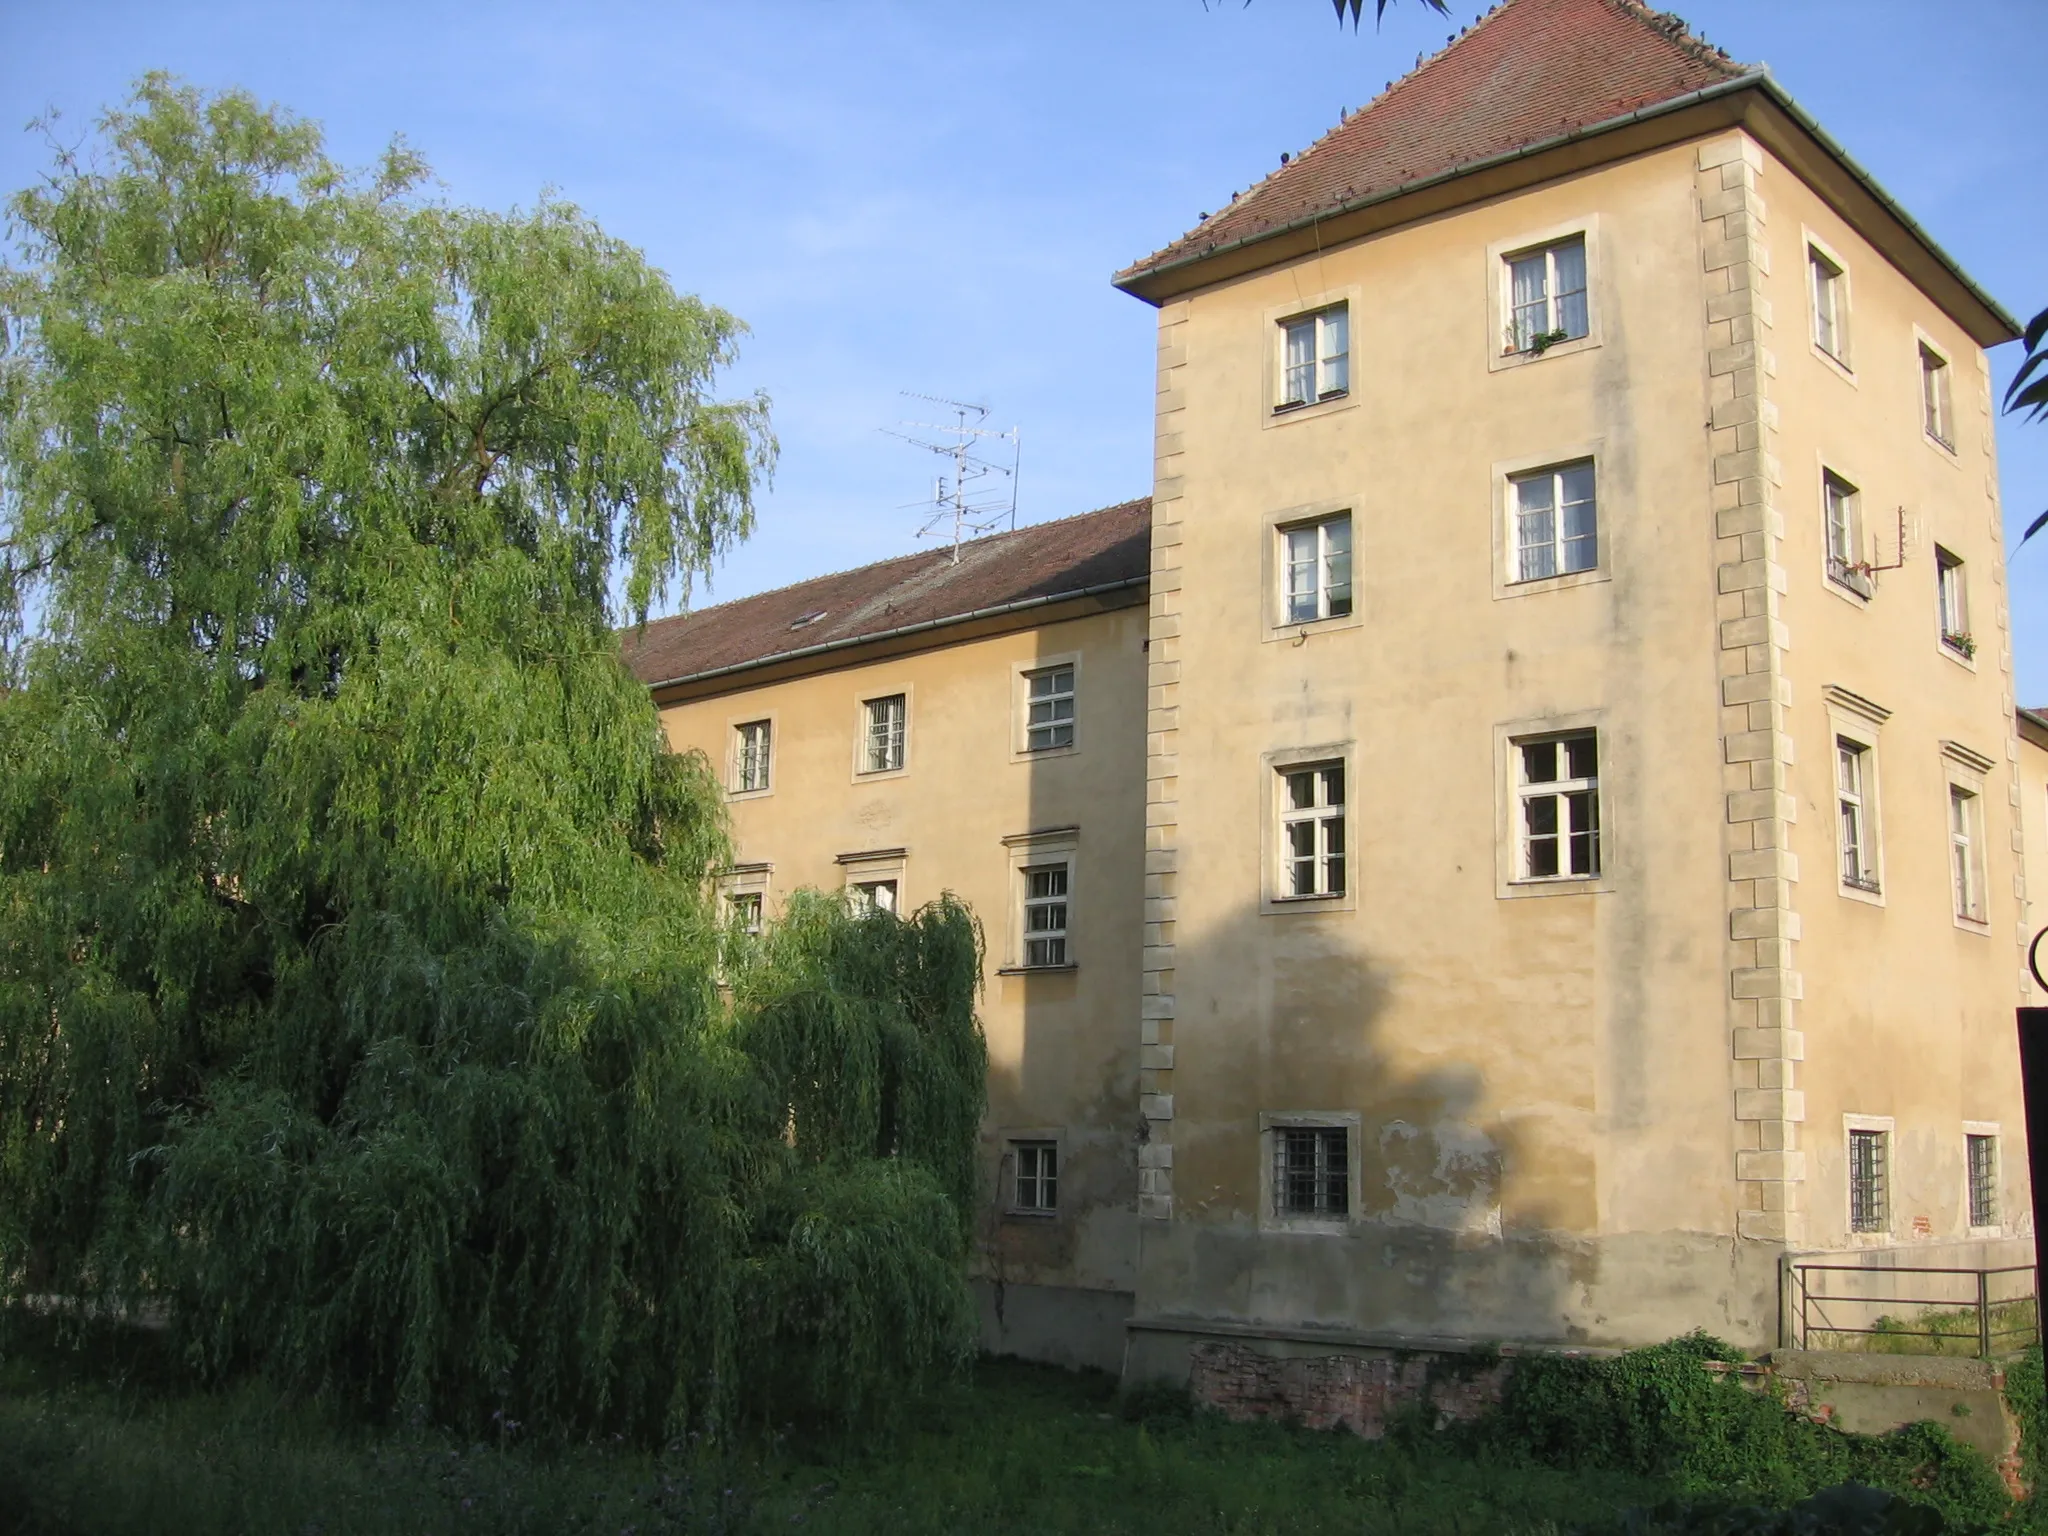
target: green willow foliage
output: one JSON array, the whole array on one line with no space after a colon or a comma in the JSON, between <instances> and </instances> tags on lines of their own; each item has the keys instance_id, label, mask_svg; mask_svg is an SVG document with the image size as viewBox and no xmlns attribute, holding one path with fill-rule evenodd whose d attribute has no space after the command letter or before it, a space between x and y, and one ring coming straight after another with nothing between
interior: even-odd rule
<instances>
[{"instance_id":1,"label":"green willow foliage","mask_svg":"<svg viewBox=\"0 0 2048 1536\"><path fill-rule=\"evenodd\" d=\"M366 178L337 170L308 123L148 77L87 164L61 154L48 181L10 204L25 263L0 270L0 640L0 1293L162 1311L195 1365L216 1378L245 1369L379 1411L653 1437L754 1413L853 1412L961 1354L971 1336L963 1276L983 1047L974 1015L979 933L955 903L881 923L814 901L759 947L716 932L707 876L728 857L720 797L702 759L667 752L649 697L621 666L613 625L694 576L751 526L753 484L773 463L764 402L709 395L741 329L562 203L504 217L421 200L422 165L399 146Z\"/></svg>"}]
</instances>

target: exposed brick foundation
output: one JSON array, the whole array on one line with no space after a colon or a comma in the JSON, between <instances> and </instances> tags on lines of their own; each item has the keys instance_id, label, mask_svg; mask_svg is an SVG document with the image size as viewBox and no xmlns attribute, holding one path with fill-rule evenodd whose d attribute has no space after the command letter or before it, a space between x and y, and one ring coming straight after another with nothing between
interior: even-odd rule
<instances>
[{"instance_id":1,"label":"exposed brick foundation","mask_svg":"<svg viewBox=\"0 0 2048 1536\"><path fill-rule=\"evenodd\" d=\"M1286 1358L1261 1353L1242 1344L1209 1341L1197 1344L1191 1352L1190 1392L1196 1400L1238 1421L1265 1418L1291 1420L1320 1431L1344 1427L1370 1440L1382 1437L1391 1418L1417 1407L1429 1413L1437 1427L1473 1419L1499 1403L1512 1370L1512 1361L1450 1366L1449 1357L1430 1355L1364 1357L1337 1355Z\"/></svg>"}]
</instances>

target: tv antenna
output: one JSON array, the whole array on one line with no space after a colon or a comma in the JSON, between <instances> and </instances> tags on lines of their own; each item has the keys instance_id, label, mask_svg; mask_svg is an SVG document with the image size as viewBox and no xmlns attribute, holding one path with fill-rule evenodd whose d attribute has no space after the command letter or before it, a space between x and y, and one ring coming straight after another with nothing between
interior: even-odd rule
<instances>
[{"instance_id":1,"label":"tv antenna","mask_svg":"<svg viewBox=\"0 0 2048 1536\"><path fill-rule=\"evenodd\" d=\"M900 430L884 428L884 432L951 461L951 473L939 473L930 499L906 505L922 508L928 516L915 536L945 538L950 531L953 563L957 563L963 537L990 533L1006 522L1011 530L1015 529L1017 487L1021 462L1021 441L1018 427L1000 431L986 425L991 410L986 406L904 391L905 397L935 404L954 414L953 424L905 421ZM1008 464L1001 463L1003 444L1009 445Z\"/></svg>"}]
</instances>

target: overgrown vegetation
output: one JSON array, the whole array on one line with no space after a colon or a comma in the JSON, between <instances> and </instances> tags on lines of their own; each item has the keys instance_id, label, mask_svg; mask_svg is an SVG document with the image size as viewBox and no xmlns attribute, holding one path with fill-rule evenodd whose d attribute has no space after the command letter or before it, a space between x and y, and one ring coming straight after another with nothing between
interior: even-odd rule
<instances>
[{"instance_id":1,"label":"overgrown vegetation","mask_svg":"<svg viewBox=\"0 0 2048 1536\"><path fill-rule=\"evenodd\" d=\"M728 857L719 794L703 761L668 753L648 695L621 666L615 632L750 528L754 484L773 458L763 402L712 396L741 329L563 203L502 216L427 201L420 161L397 146L365 177L330 163L314 128L233 93L211 97L151 77L86 159L60 152L49 179L9 205L26 264L0 274L0 1166L0 1299L37 1297L71 1319L107 1312L161 1316L177 1355L212 1384L248 1375L355 1413L533 1435L624 1434L648 1443L752 1416L877 1413L972 1342L964 1273L969 1161L984 1088L974 921L950 901L898 922L813 902L755 952L718 932L706 880Z\"/></svg>"},{"instance_id":2,"label":"overgrown vegetation","mask_svg":"<svg viewBox=\"0 0 2048 1536\"><path fill-rule=\"evenodd\" d=\"M446 1532L761 1533L798 1529L849 1536L948 1536L963 1531L1061 1533L1402 1533L1417 1536L1932 1536L2014 1528L2004 1501L1976 1516L1955 1496L1964 1459L1926 1433L1869 1442L1808 1424L1796 1433L1838 1445L1836 1454L1789 1453L1768 1426L1777 1404L1703 1377L1696 1346L1669 1346L1601 1373L1552 1374L1493 1424L1459 1437L1410 1426L1381 1443L1271 1424L1232 1425L1168 1392L1119 1399L1110 1379L993 1361L936 1388L884 1429L842 1436L766 1433L716 1444L688 1436L656 1453L610 1442L537 1448L500 1423L480 1439L411 1424L373 1433L249 1385L221 1395L185 1395L175 1387L176 1360L133 1338L94 1359L98 1385L77 1386L77 1357L39 1358L20 1349L0 1369L0 1511L15 1510L23 1536L200 1536L254 1530L349 1536ZM1847 1470L1900 1472L1911 1498L1838 1486ZM1577 1389L1595 1433L1564 1444L1554 1431ZM1681 1442L1705 1425L1703 1447Z\"/></svg>"}]
</instances>

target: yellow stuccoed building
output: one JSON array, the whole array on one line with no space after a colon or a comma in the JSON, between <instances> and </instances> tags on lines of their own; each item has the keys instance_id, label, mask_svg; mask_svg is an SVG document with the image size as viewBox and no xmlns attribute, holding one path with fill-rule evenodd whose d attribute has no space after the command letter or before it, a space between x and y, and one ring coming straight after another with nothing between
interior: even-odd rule
<instances>
[{"instance_id":1,"label":"yellow stuccoed building","mask_svg":"<svg viewBox=\"0 0 2048 1536\"><path fill-rule=\"evenodd\" d=\"M2048 848L2048 723L2014 709L1987 348L2015 326L1775 83L1629 0L1508 0L1366 108L1116 283L1158 309L1157 469L1152 498L654 623L628 643L677 747L703 749L727 774L739 854L724 889L744 921L802 884L909 907L947 888L972 901L988 932L988 1189L977 1259L990 1346L1153 1378L1184 1377L1204 1348L1354 1358L1488 1341L1609 1347L1705 1328L1751 1348L1801 1341L1800 1289L1844 1283L1809 1263L1990 1269L2032 1259L2013 1006L2028 1000L2025 850Z\"/></svg>"}]
</instances>

